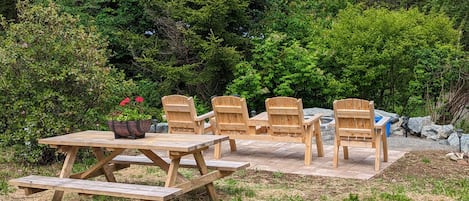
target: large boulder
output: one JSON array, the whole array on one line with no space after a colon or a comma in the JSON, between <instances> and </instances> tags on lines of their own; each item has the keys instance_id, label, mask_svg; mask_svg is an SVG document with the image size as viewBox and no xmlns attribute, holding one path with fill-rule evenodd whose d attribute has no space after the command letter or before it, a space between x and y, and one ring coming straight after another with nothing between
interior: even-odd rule
<instances>
[{"instance_id":1,"label":"large boulder","mask_svg":"<svg viewBox=\"0 0 469 201\"><path fill-rule=\"evenodd\" d=\"M448 138L448 142L450 146L457 147L459 148L459 142L460 144L458 134L455 132L453 132Z\"/></svg>"},{"instance_id":2,"label":"large boulder","mask_svg":"<svg viewBox=\"0 0 469 201\"><path fill-rule=\"evenodd\" d=\"M469 134L463 134L461 137L461 151L464 153L468 153L469 151Z\"/></svg>"},{"instance_id":3,"label":"large boulder","mask_svg":"<svg viewBox=\"0 0 469 201\"><path fill-rule=\"evenodd\" d=\"M409 118L408 126L412 134L420 135L424 126L427 126L433 124L433 123L430 116L425 116L427 117L417 117Z\"/></svg>"},{"instance_id":4,"label":"large boulder","mask_svg":"<svg viewBox=\"0 0 469 201\"><path fill-rule=\"evenodd\" d=\"M303 110L304 116L314 116L316 114L321 113L326 117L333 117L333 110L329 109L319 108L306 108Z\"/></svg>"},{"instance_id":5,"label":"large boulder","mask_svg":"<svg viewBox=\"0 0 469 201\"><path fill-rule=\"evenodd\" d=\"M431 139L435 140L440 139L447 139L450 135L450 134L454 132L454 128L453 125L438 125L432 124L430 125L426 125L422 127L421 134L422 137L426 137L427 139Z\"/></svg>"}]
</instances>

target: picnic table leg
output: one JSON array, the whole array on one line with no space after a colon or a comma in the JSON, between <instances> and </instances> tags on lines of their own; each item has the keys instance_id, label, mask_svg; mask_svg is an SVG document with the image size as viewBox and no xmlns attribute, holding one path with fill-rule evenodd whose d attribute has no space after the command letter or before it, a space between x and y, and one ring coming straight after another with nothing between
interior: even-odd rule
<instances>
[{"instance_id":1,"label":"picnic table leg","mask_svg":"<svg viewBox=\"0 0 469 201\"><path fill-rule=\"evenodd\" d=\"M76 159L77 154L79 147L70 147L66 150L66 154L67 154L59 177L62 178L66 178L70 177L72 170L73 165ZM65 191L55 191L53 196L52 201L58 201L62 200L64 192Z\"/></svg>"},{"instance_id":2,"label":"picnic table leg","mask_svg":"<svg viewBox=\"0 0 469 201\"><path fill-rule=\"evenodd\" d=\"M171 158L171 162L169 166L167 178L165 182L165 187L171 187L175 185L176 184L176 180L178 176L178 171L181 157Z\"/></svg>"},{"instance_id":3,"label":"picnic table leg","mask_svg":"<svg viewBox=\"0 0 469 201\"><path fill-rule=\"evenodd\" d=\"M193 154L197 164L199 170L201 175L204 175L208 173L208 169L206 165L205 161L201 152L194 152ZM214 182L212 182L208 184L207 183L206 188L212 201L216 201L217 199L217 197L213 183Z\"/></svg>"},{"instance_id":4,"label":"picnic table leg","mask_svg":"<svg viewBox=\"0 0 469 201\"><path fill-rule=\"evenodd\" d=\"M106 176L107 181L112 182L116 182L116 181L115 177L108 164L106 164L102 166L102 171L103 171L105 178ZM93 147L93 151L98 161L101 161L106 158L105 157L104 153L102 149L97 147Z\"/></svg>"},{"instance_id":5,"label":"picnic table leg","mask_svg":"<svg viewBox=\"0 0 469 201\"><path fill-rule=\"evenodd\" d=\"M140 149L138 150L151 160L159 167L163 170L169 175L170 169L170 164L169 164L156 154L153 151L149 150ZM176 171L177 176L178 174L177 178L180 182L184 182L188 181L187 179L183 177L184 176ZM171 155L170 153L169 155Z\"/></svg>"},{"instance_id":6,"label":"picnic table leg","mask_svg":"<svg viewBox=\"0 0 469 201\"><path fill-rule=\"evenodd\" d=\"M99 159L99 157L97 163L85 171L71 176L73 178L85 179L88 178L95 176L97 176L96 174L99 170L103 170L104 166L105 167L107 168L107 164L115 157L123 152L126 149L117 149L113 151L107 156L103 156L105 155L102 153L103 158ZM107 171L103 171L103 172L106 176L109 182L110 181L106 172ZM113 172L108 169L110 173L111 175L112 173Z\"/></svg>"}]
</instances>

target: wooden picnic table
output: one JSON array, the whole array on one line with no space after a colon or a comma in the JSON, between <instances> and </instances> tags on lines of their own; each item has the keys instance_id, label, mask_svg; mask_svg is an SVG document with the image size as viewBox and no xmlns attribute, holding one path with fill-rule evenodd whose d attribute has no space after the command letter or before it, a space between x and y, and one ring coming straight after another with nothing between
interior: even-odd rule
<instances>
[{"instance_id":1,"label":"wooden picnic table","mask_svg":"<svg viewBox=\"0 0 469 201\"><path fill-rule=\"evenodd\" d=\"M228 139L226 136L212 135L166 134L146 133L145 138L137 139L114 139L114 134L109 131L93 131L91 130L42 139L40 139L39 143L48 145L66 154L66 156L59 178L37 176L33 175L22 178L10 180L10 183L26 190L26 195L49 189L55 190L53 200L62 200L64 190L86 194L94 194L150 200L167 200L184 193L191 191L196 188L205 186L211 199L217 200L213 181L232 174L235 170L246 168L250 164L243 162L215 161L206 161L201 153L210 146ZM164 187L152 186L144 187L134 184L110 183L117 182L113 172L130 166L131 161L126 162L113 163L113 159L118 158L126 149L135 149L141 152L148 163L159 167L167 172ZM91 148L97 159L97 164L82 172L72 174L72 168L80 148ZM178 172L179 168L191 166L199 170L201 176L190 178L185 178ZM85 180L103 174L108 182ZM165 159L152 150L162 151L168 153L169 159ZM190 161L183 159L181 164L181 157L193 154L194 160ZM216 170L208 172L208 168Z\"/></svg>"}]
</instances>

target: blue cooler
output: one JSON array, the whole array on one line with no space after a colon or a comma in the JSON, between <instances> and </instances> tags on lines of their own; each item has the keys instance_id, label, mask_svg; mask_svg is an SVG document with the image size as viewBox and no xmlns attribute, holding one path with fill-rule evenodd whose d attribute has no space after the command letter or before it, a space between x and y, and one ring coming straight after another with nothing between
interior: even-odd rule
<instances>
[{"instance_id":1,"label":"blue cooler","mask_svg":"<svg viewBox=\"0 0 469 201\"><path fill-rule=\"evenodd\" d=\"M389 137L390 135L390 129L391 121L388 121L386 125L386 132L385 130L386 134L386 137ZM382 116L375 116L375 122L377 122L382 119Z\"/></svg>"}]
</instances>

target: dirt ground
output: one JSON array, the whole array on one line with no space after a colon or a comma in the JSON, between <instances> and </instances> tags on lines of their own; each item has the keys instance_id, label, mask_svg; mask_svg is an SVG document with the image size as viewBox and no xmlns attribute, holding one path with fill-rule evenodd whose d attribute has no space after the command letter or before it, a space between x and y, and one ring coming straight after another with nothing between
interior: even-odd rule
<instances>
[{"instance_id":1,"label":"dirt ground","mask_svg":"<svg viewBox=\"0 0 469 201\"><path fill-rule=\"evenodd\" d=\"M457 162L444 157L449 151L439 150L432 151L411 151L376 176L369 180L362 180L327 177L309 176L250 170L242 171L215 183L220 200L340 200L349 199L355 195L361 200L465 200L468 196L461 198L461 194L469 194L469 162L467 158ZM150 174L165 174L142 166L133 166L117 173L120 178L125 177L125 180L131 180L136 178L140 181L147 182L156 182L152 178L145 179ZM48 191L35 194L26 197L21 189L7 195L0 196L1 201L16 201L20 200L33 201L51 200L52 192ZM177 200L208 200L204 190L200 189L178 198ZM111 198L81 196L71 193L66 193L64 200L126 200Z\"/></svg>"}]
</instances>

